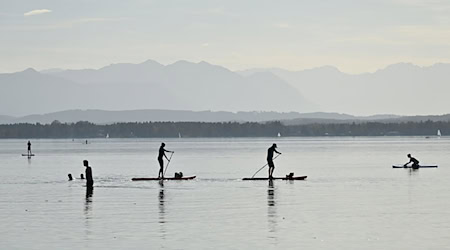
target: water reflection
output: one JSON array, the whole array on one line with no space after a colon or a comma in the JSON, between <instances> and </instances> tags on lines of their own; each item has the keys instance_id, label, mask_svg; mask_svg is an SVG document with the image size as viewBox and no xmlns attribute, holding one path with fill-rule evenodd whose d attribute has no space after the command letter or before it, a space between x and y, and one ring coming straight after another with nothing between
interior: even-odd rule
<instances>
[{"instance_id":1,"label":"water reflection","mask_svg":"<svg viewBox=\"0 0 450 250\"><path fill-rule=\"evenodd\" d=\"M93 191L93 187L86 187L85 205L85 209L84 209L86 217L86 219L89 219L89 213L92 209L92 204L91 206L92 201Z\"/></svg>"},{"instance_id":2,"label":"water reflection","mask_svg":"<svg viewBox=\"0 0 450 250\"><path fill-rule=\"evenodd\" d=\"M412 175L417 174L419 169L417 168L409 168L409 175Z\"/></svg>"},{"instance_id":3,"label":"water reflection","mask_svg":"<svg viewBox=\"0 0 450 250\"><path fill-rule=\"evenodd\" d=\"M273 182L273 180L269 180L268 188L267 193L267 204L268 208L267 212L268 224L269 235L268 238L275 239L276 239L275 232L276 234L277 228L277 214L276 207L275 190Z\"/></svg>"},{"instance_id":4,"label":"water reflection","mask_svg":"<svg viewBox=\"0 0 450 250\"><path fill-rule=\"evenodd\" d=\"M85 206L84 205L85 224L86 229L85 227L86 236L90 235L91 233L90 227L90 223L92 207L92 200L93 192L93 188L92 186L90 187L86 187Z\"/></svg>"},{"instance_id":5,"label":"water reflection","mask_svg":"<svg viewBox=\"0 0 450 250\"><path fill-rule=\"evenodd\" d=\"M165 223L166 223L165 216L165 200L164 185L164 181L162 180L159 181L160 188L158 197L159 203L159 219L158 223L160 224L160 230L161 238L164 239L165 239L166 234Z\"/></svg>"},{"instance_id":6,"label":"water reflection","mask_svg":"<svg viewBox=\"0 0 450 250\"><path fill-rule=\"evenodd\" d=\"M273 180L269 180L268 189L268 204L269 208L275 206L275 193L274 189Z\"/></svg>"}]
</instances>

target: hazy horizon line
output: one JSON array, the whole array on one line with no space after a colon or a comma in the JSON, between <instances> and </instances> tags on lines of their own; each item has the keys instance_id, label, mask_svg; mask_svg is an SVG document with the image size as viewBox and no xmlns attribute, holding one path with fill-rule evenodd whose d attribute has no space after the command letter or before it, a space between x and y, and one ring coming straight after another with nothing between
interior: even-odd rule
<instances>
[{"instance_id":1,"label":"hazy horizon line","mask_svg":"<svg viewBox=\"0 0 450 250\"><path fill-rule=\"evenodd\" d=\"M128 64L139 65L151 61L161 64L163 66L169 66L181 62L186 62L195 64L199 64L203 62L208 64L225 68L233 72L243 72L253 70L264 70L279 69L288 71L293 72L299 72L323 68L330 67L334 68L340 72L349 75L353 75L372 74L376 72L387 68L393 65L407 64L415 66L421 68L426 68L441 64L450 64L450 62L435 62L431 64L418 64L411 62L401 61L387 64L384 66L371 71L364 71L356 73L352 72L346 72L342 70L337 66L329 64L324 64L320 66L316 66L305 68L295 69L276 66L266 67L254 67L239 69L234 69L230 67L219 64L209 62L204 60L196 61L190 61L185 59L181 59L167 63L162 63L156 60L152 59L148 59L140 62L118 62L112 63L98 67L67 68L54 67L46 68L41 68L30 66L18 71L10 72L6 72L2 71L0 74L10 74L22 72L27 70L32 69L40 73L45 73L45 71L60 70L60 71L77 70L99 70L106 67L114 65L123 64Z\"/></svg>"},{"instance_id":2,"label":"hazy horizon line","mask_svg":"<svg viewBox=\"0 0 450 250\"><path fill-rule=\"evenodd\" d=\"M442 116L449 115L450 112L446 113L436 114L400 114L386 113L364 114L355 114L343 112L323 111L304 112L292 111L270 111L264 110L242 111L237 111L215 110L193 110L171 109L136 109L114 110L99 109L93 108L88 109L69 109L51 112L39 113L35 113L24 115L10 115L0 114L0 116L6 116L16 118L20 118L28 116L39 115L46 115L65 112L74 111L80 111L84 112L89 111L114 112L124 112L147 111L153 111L186 112L205 112L218 113L223 112L236 114L239 113L270 113L287 114L291 113L304 114L321 114L319 113L327 114L331 114L346 115L358 117L388 116L412 117L417 116Z\"/></svg>"}]
</instances>

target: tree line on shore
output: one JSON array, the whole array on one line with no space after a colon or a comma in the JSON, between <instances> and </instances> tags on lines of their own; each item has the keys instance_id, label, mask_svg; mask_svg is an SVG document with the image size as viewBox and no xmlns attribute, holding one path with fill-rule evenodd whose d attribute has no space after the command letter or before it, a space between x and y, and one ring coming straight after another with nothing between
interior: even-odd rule
<instances>
[{"instance_id":1,"label":"tree line on shore","mask_svg":"<svg viewBox=\"0 0 450 250\"><path fill-rule=\"evenodd\" d=\"M203 137L252 137L303 136L434 136L439 129L444 136L450 131L450 121L442 122L428 121L396 123L369 122L361 123L335 124L321 124L285 125L281 122L277 121L263 123L251 122L240 123L236 122L134 122L107 124L96 124L84 121L73 123L63 123L55 121L50 124L30 123L0 125L0 138L100 138L104 137L117 138L159 138L184 137L188 138Z\"/></svg>"}]
</instances>

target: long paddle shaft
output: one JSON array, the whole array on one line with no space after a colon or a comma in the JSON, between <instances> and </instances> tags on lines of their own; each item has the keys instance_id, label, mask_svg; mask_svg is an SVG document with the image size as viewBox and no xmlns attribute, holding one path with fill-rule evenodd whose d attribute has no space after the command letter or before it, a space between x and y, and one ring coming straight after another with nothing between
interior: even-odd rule
<instances>
[{"instance_id":1,"label":"long paddle shaft","mask_svg":"<svg viewBox=\"0 0 450 250\"><path fill-rule=\"evenodd\" d=\"M251 178L254 178L254 176L268 165L268 163L267 163L256 172L255 173ZM282 154L279 154L272 159L274 160L279 156Z\"/></svg>"},{"instance_id":2,"label":"long paddle shaft","mask_svg":"<svg viewBox=\"0 0 450 250\"><path fill-rule=\"evenodd\" d=\"M170 158L168 159L168 163L167 163L164 173L164 177L166 172L172 157L174 152L172 152Z\"/></svg>"}]
</instances>

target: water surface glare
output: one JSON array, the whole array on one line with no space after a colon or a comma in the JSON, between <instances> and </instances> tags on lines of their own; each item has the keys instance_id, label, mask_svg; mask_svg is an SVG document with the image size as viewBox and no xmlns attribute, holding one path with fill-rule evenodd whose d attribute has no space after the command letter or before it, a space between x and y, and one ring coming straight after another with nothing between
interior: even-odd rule
<instances>
[{"instance_id":1,"label":"water surface glare","mask_svg":"<svg viewBox=\"0 0 450 250\"><path fill-rule=\"evenodd\" d=\"M36 156L29 160L20 155L26 151L26 140L0 140L0 249L258 249L450 249L450 187L449 182L450 138L389 137L337 138L280 138L211 139L90 139L87 145L80 140L32 140L32 148ZM306 181L241 181L242 177L248 177L265 164L266 150L274 142L283 154L275 161L275 176L283 176L291 172L309 177ZM167 144L166 149L175 151L167 172L168 177L181 170L185 176L196 175L197 179L189 181L131 182L132 177L153 177L157 175L157 150L162 140ZM412 171L405 169L392 169L391 165L405 163L407 152L417 157L423 164L437 164L440 168ZM85 172L81 162L85 159L89 160L95 180L93 192L88 191L83 180L67 181L67 173L76 177ZM267 176L266 168L258 176Z\"/></svg>"}]
</instances>

